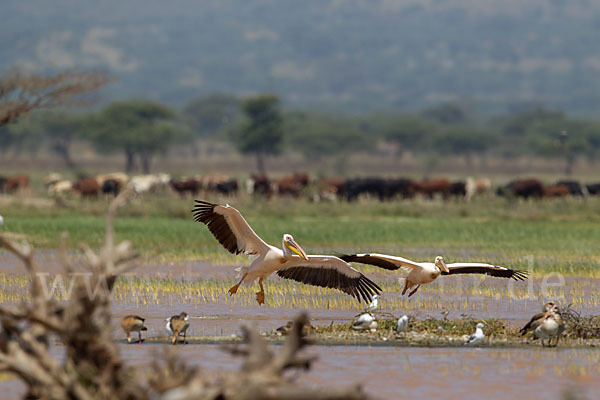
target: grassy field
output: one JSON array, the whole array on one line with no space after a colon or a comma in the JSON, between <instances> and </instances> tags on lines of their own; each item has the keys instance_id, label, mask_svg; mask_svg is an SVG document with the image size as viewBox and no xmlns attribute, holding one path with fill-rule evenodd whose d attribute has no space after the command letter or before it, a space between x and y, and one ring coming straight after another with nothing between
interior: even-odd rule
<instances>
[{"instance_id":1,"label":"grassy field","mask_svg":"<svg viewBox=\"0 0 600 400\"><path fill-rule=\"evenodd\" d=\"M447 261L476 260L523 268L527 266L526 256L533 256L535 272L556 271L569 274L600 276L598 245L600 238L600 199L565 199L530 202L508 200L499 198L479 199L470 203L414 200L382 203L365 199L355 203L312 203L305 200L282 199L267 201L242 197L227 201L239 209L260 236L268 242L279 246L283 233L290 233L310 253L385 252L419 260L432 260L437 255L444 255ZM120 211L116 226L117 238L131 240L147 259L156 262L205 259L217 263L245 264L246 258L232 256L223 249L202 224L193 222L190 210L193 206L193 199L181 199L169 194L134 199ZM61 206L24 199L0 202L5 223L1 230L24 236L37 248L57 248L61 232L69 233L69 246L76 247L82 240L97 248L103 239L104 214L107 206L107 200L87 201L70 200Z\"/></svg>"}]
</instances>

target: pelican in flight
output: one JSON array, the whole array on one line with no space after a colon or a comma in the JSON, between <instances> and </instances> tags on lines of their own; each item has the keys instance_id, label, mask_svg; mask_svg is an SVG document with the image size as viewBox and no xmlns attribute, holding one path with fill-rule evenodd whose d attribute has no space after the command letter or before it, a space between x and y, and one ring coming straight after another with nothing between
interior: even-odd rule
<instances>
[{"instance_id":1,"label":"pelican in flight","mask_svg":"<svg viewBox=\"0 0 600 400\"><path fill-rule=\"evenodd\" d=\"M347 262L355 262L372 265L389 270L396 270L401 268L409 272L404 281L403 296L409 289L414 288L407 297L414 295L422 284L426 284L432 282L441 275L466 274L483 274L505 278L511 278L517 280L523 280L527 278L527 272L514 270L498 266L482 263L461 263L445 264L442 256L437 256L434 263L426 262L415 262L401 257L373 253L369 254L342 255L340 258Z\"/></svg>"},{"instance_id":2,"label":"pelican in flight","mask_svg":"<svg viewBox=\"0 0 600 400\"><path fill-rule=\"evenodd\" d=\"M228 291L230 295L235 294L242 283L250 284L258 279L260 291L256 293L256 299L259 304L264 304L265 295L262 281L275 271L280 277L311 285L329 288L334 288L367 303L372 301L373 296L381 292L381 288L346 262L335 256L309 255L296 243L291 235L284 233L281 249L270 245L263 241L252 229L237 209L228 205L219 205L195 199L195 206L193 210L195 221L205 223L215 238L232 254L244 254L256 257L250 265L242 267L241 271L242 275L241 280Z\"/></svg>"}]
</instances>

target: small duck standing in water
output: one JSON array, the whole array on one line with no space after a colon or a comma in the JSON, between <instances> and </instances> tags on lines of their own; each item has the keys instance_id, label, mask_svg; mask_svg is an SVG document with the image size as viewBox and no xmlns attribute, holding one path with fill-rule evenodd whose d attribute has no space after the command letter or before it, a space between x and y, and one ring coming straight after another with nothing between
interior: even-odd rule
<instances>
[{"instance_id":1,"label":"small duck standing in water","mask_svg":"<svg viewBox=\"0 0 600 400\"><path fill-rule=\"evenodd\" d=\"M178 336L183 335L183 344L187 343L186 342L186 333L189 326L189 315L182 311L179 315L175 315L166 319L166 328L169 333L173 336L172 341L172 345L176 345Z\"/></svg>"}]
</instances>

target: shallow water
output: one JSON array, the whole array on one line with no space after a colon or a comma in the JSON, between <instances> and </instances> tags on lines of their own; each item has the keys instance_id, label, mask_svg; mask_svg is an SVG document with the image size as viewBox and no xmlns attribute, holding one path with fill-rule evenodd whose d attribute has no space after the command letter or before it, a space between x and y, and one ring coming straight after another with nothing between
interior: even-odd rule
<instances>
[{"instance_id":1,"label":"shallow water","mask_svg":"<svg viewBox=\"0 0 600 400\"><path fill-rule=\"evenodd\" d=\"M600 390L600 351L592 349L544 349L537 347L513 349L483 348L412 348L337 346L316 346L306 350L321 357L309 373L300 377L300 381L312 384L362 384L370 394L383 398L403 396L444 399L485 397L489 399L530 398L560 399L563 391L572 387L593 399ZM134 287L127 287L123 296L112 300L114 337L122 341L125 337L119 325L121 317L135 313L146 318L147 337L166 337L164 318L183 311L198 319L192 319L188 334L192 336L213 335L229 335L239 332L242 321L251 321L264 333L284 324L302 309L308 310L312 324L327 325L333 322L349 322L364 306L354 301L335 307L282 306L289 297L297 298L297 304L309 304L311 295L300 291L278 293L273 289L283 282L274 276L266 282L267 304L259 307L254 301L255 288L244 287L232 298L226 295L226 288L235 275L234 266L217 266L201 262L189 262L170 265L146 264L129 276L150 279L169 277L187 280L208 279L228 284L212 301L191 293L165 291L157 294ZM384 292L380 310L398 316L405 314L418 318L430 316L441 318L441 311L448 310L450 319L465 315L476 318L502 318L517 327L537 312L546 299L538 296L543 280L533 279L531 296L523 294L530 283L522 282L514 284L521 294L513 298L506 298L507 280L467 276L463 277L445 277L421 289L413 298L407 299L392 291ZM553 298L563 304L574 303L576 309L585 315L600 314L600 302L597 289L600 285L600 280L586 277L565 277L564 286L555 289ZM222 352L214 345L188 345L173 348L182 358L212 374L237 369L240 361ZM128 364L144 371L156 354L171 345L146 343L142 345L118 344ZM44 271L57 273L60 269L56 251L43 251L37 255ZM2 380L0 384L1 398L19 398L24 388L15 380ZM17 260L5 253L0 253L0 272L21 275L23 270ZM345 295L333 290L323 290L318 295L333 303L346 299ZM400 274L378 272L368 274L377 282L393 282ZM13 287L6 283L1 289L6 293L27 291L27 287ZM58 358L63 351L59 345L52 349ZM300 287L292 283L291 289Z\"/></svg>"},{"instance_id":2,"label":"shallow water","mask_svg":"<svg viewBox=\"0 0 600 400\"><path fill-rule=\"evenodd\" d=\"M514 349L472 348L407 348L355 346L313 346L305 350L307 354L318 355L318 360L307 374L299 375L299 382L314 385L350 385L361 384L368 393L378 398L409 398L469 399L483 396L487 399L530 398L561 399L565 390L575 390L589 399L594 399L600 391L600 351L585 349L544 349L540 348ZM202 371L211 375L238 370L241 361L223 352L215 345L187 345L173 346L162 344L122 345L118 346L128 365L143 372L155 358L167 349L175 351L178 357L190 364L200 366ZM15 381L0 382L0 391L6 399L18 398L23 391L23 386ZM61 349L55 348L57 357Z\"/></svg>"}]
</instances>

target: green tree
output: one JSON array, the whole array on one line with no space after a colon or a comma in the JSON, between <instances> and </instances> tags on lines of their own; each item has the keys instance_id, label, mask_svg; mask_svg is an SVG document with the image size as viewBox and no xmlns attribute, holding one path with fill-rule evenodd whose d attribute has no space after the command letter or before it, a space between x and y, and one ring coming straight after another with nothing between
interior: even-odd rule
<instances>
[{"instance_id":1,"label":"green tree","mask_svg":"<svg viewBox=\"0 0 600 400\"><path fill-rule=\"evenodd\" d=\"M154 102L132 100L134 101L118 102L112 103L101 110L94 120L91 136L95 145L99 150L108 152L123 151L126 158L126 171L130 173L135 167L135 159L140 158L143 172L149 173L151 160L154 155L165 153L170 146L189 137L189 132L182 125L177 123L176 114L173 110L162 104Z\"/></svg>"},{"instance_id":2,"label":"green tree","mask_svg":"<svg viewBox=\"0 0 600 400\"><path fill-rule=\"evenodd\" d=\"M440 128L436 122L417 115L407 115L379 116L377 119L377 128L380 134L386 139L399 145L399 155L408 150L414 150L422 152L429 143L431 138L437 134Z\"/></svg>"},{"instance_id":3,"label":"green tree","mask_svg":"<svg viewBox=\"0 0 600 400\"><path fill-rule=\"evenodd\" d=\"M240 101L235 97L230 95L217 93L198 99L192 101L185 106L183 110L183 115L196 136L201 137L208 137L217 135L236 123L240 116Z\"/></svg>"},{"instance_id":4,"label":"green tree","mask_svg":"<svg viewBox=\"0 0 600 400\"><path fill-rule=\"evenodd\" d=\"M463 124L468 122L468 116L466 112L463 107L455 103L446 103L424 110L422 113L423 116L430 119L438 122L445 125L454 125Z\"/></svg>"},{"instance_id":5,"label":"green tree","mask_svg":"<svg viewBox=\"0 0 600 400\"><path fill-rule=\"evenodd\" d=\"M434 140L432 146L439 154L448 153L465 157L468 168L472 168L472 161L473 155L484 153L490 146L496 142L496 138L488 132L472 127L456 127L443 130Z\"/></svg>"},{"instance_id":6,"label":"green tree","mask_svg":"<svg viewBox=\"0 0 600 400\"><path fill-rule=\"evenodd\" d=\"M84 115L80 115L63 112L46 112L35 116L34 115L35 127L49 144L52 151L56 153L63 161L68 168L75 169L76 165L71 156L71 146L76 139L83 137L84 128L88 117Z\"/></svg>"},{"instance_id":7,"label":"green tree","mask_svg":"<svg viewBox=\"0 0 600 400\"><path fill-rule=\"evenodd\" d=\"M284 122L285 137L291 148L301 152L308 160L318 160L325 156L334 156L351 152L366 151L372 148L374 141L368 139L368 134L360 131L360 123L357 119L336 115L326 115L302 112L293 112L285 115Z\"/></svg>"},{"instance_id":8,"label":"green tree","mask_svg":"<svg viewBox=\"0 0 600 400\"><path fill-rule=\"evenodd\" d=\"M585 121L573 119L565 117L561 117L551 120L546 120L537 122L530 127L527 133L527 144L538 154L544 157L553 158L563 158L565 162L565 167L564 172L567 176L571 175L574 164L578 157L584 155L589 145L589 140L586 136L588 125Z\"/></svg>"},{"instance_id":9,"label":"green tree","mask_svg":"<svg viewBox=\"0 0 600 400\"><path fill-rule=\"evenodd\" d=\"M275 95L267 94L263 94L247 98L243 101L242 108L246 118L238 127L234 132L232 137L239 151L244 154L252 154L256 156L257 168L260 173L265 173L264 160L266 156L279 154L281 152L283 140L283 120L279 106L280 102L279 98Z\"/></svg>"}]
</instances>

